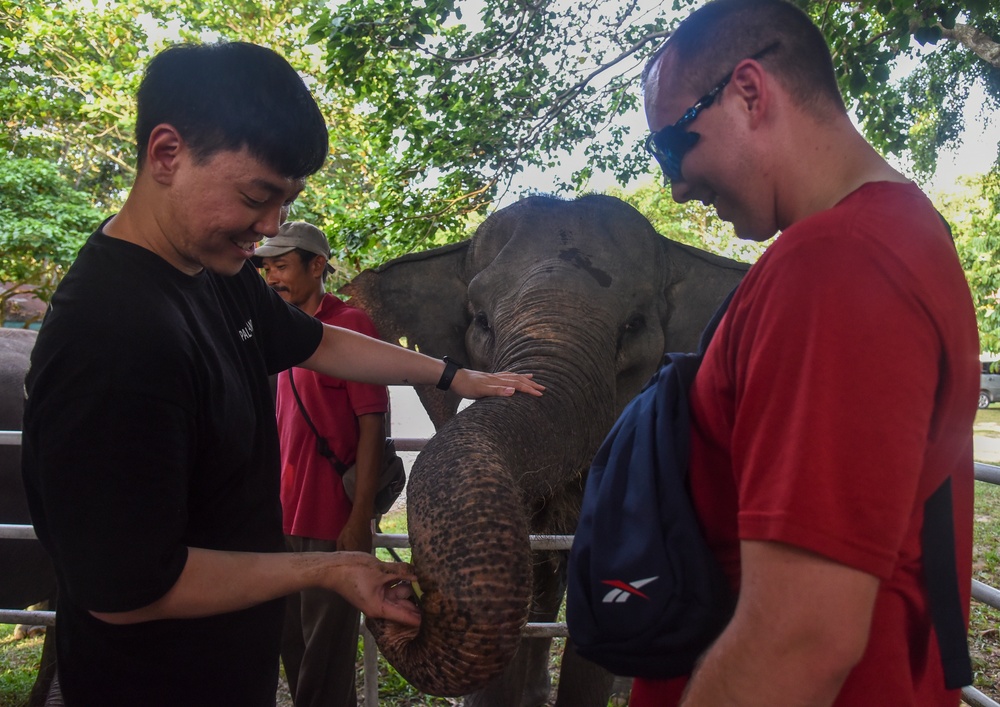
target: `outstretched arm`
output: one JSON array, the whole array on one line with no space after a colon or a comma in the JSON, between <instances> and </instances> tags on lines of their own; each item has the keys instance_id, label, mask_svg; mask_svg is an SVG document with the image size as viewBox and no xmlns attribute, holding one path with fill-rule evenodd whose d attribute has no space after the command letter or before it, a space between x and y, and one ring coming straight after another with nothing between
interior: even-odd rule
<instances>
[{"instance_id":1,"label":"outstretched arm","mask_svg":"<svg viewBox=\"0 0 1000 707\"><path fill-rule=\"evenodd\" d=\"M416 579L409 565L402 563L385 563L366 553L352 552L322 553L245 553L189 548L186 564L174 586L157 601L134 611L108 613L90 612L97 618L111 624L129 624L167 618L196 618L243 609L308 588L322 588L336 592L369 616L385 618L412 626L420 625L420 612L408 598L413 594L409 583Z\"/></svg>"},{"instance_id":2,"label":"outstretched arm","mask_svg":"<svg viewBox=\"0 0 1000 707\"><path fill-rule=\"evenodd\" d=\"M739 601L732 621L702 659L681 704L685 707L728 705L735 707L765 706L781 704L808 707L832 704L852 667L860 660L866 648L874 603L879 584L878 578L798 548L774 542L745 541L741 543L742 578Z\"/></svg>"},{"instance_id":3,"label":"outstretched arm","mask_svg":"<svg viewBox=\"0 0 1000 707\"><path fill-rule=\"evenodd\" d=\"M324 325L323 337L317 350L300 366L332 377L381 385L398 385L437 384L445 367L443 361L342 328ZM491 374L463 369L457 372L450 389L464 398L478 398L492 396L509 396L517 392L540 395L544 387L532 381L530 374L501 373Z\"/></svg>"}]
</instances>

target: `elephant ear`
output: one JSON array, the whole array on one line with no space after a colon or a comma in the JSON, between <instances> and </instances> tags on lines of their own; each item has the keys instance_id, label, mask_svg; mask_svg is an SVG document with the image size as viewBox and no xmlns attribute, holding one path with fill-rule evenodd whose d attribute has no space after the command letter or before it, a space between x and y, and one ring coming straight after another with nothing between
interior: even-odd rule
<instances>
[{"instance_id":1,"label":"elephant ear","mask_svg":"<svg viewBox=\"0 0 1000 707\"><path fill-rule=\"evenodd\" d=\"M374 269L365 270L340 289L339 293L350 298L350 304L367 311L383 340L438 358L447 355L462 363L468 361L465 345L465 333L470 321L467 305L468 280L465 276L465 263L469 240L423 252L406 255L389 261ZM438 391L434 385L416 385L415 389L436 430L455 414L461 399L452 392Z\"/></svg>"},{"instance_id":2,"label":"elephant ear","mask_svg":"<svg viewBox=\"0 0 1000 707\"><path fill-rule=\"evenodd\" d=\"M666 351L696 351L702 331L728 293L735 288L750 266L746 264L693 247L663 238L662 242L670 272L665 283L665 299L670 303L669 314L664 335Z\"/></svg>"}]
</instances>

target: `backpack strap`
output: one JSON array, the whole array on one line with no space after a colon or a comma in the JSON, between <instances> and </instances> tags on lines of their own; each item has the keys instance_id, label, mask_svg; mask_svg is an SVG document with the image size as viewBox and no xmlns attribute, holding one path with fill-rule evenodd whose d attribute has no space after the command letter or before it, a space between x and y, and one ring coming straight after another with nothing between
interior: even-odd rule
<instances>
[{"instance_id":1,"label":"backpack strap","mask_svg":"<svg viewBox=\"0 0 1000 707\"><path fill-rule=\"evenodd\" d=\"M700 338L697 352L700 358L703 356L731 301L738 287L737 284L728 294L716 310L703 331Z\"/></svg>"},{"instance_id":2,"label":"backpack strap","mask_svg":"<svg viewBox=\"0 0 1000 707\"><path fill-rule=\"evenodd\" d=\"M935 630L947 689L957 689L973 683L973 676L967 641L967 630L964 622L957 575L952 507L951 479L949 476L926 501L924 507L924 520L921 535L924 573L932 622Z\"/></svg>"},{"instance_id":3,"label":"backpack strap","mask_svg":"<svg viewBox=\"0 0 1000 707\"><path fill-rule=\"evenodd\" d=\"M316 438L316 448L318 453L329 461L340 476L343 476L349 468L335 455L326 438L320 435L318 431L307 412L295 385L293 373L293 368L289 368L287 371L291 389L301 415Z\"/></svg>"}]
</instances>

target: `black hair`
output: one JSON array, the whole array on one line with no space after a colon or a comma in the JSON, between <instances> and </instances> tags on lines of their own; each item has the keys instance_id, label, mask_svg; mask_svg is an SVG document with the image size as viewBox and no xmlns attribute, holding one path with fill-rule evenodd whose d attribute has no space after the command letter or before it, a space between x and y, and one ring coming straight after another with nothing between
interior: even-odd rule
<instances>
[{"instance_id":1,"label":"black hair","mask_svg":"<svg viewBox=\"0 0 1000 707\"><path fill-rule=\"evenodd\" d=\"M831 105L840 111L847 112L837 81L829 48L824 36L806 13L785 0L713 0L695 11L681 22L673 33L648 61L643 73L643 86L652 67L663 54L669 52L682 72L678 79L695 94L707 92L741 61L776 43L777 47L759 59L800 105L828 110Z\"/></svg>"},{"instance_id":2,"label":"black hair","mask_svg":"<svg viewBox=\"0 0 1000 707\"><path fill-rule=\"evenodd\" d=\"M315 253L301 248L296 247L293 252L297 254L303 266L306 267L319 255Z\"/></svg>"},{"instance_id":3,"label":"black hair","mask_svg":"<svg viewBox=\"0 0 1000 707\"><path fill-rule=\"evenodd\" d=\"M219 151L248 149L250 153L286 178L301 179L321 169L328 151L328 133L324 118L303 80L286 60L271 49L244 42L223 42L215 44L176 44L159 53L149 62L137 95L136 141L139 153L138 164L141 169L150 136L154 126L166 123L175 127L200 161Z\"/></svg>"},{"instance_id":4,"label":"black hair","mask_svg":"<svg viewBox=\"0 0 1000 707\"><path fill-rule=\"evenodd\" d=\"M296 247L293 252L297 254L301 262L304 270L306 269L313 260L319 256L318 254L301 248ZM325 283L327 274L327 270L325 266L321 272L321 282Z\"/></svg>"}]
</instances>

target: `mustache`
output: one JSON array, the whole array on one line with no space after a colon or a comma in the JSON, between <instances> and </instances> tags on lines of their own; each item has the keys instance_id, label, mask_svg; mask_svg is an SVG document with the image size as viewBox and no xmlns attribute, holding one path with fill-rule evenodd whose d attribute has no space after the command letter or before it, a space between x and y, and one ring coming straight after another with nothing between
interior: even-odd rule
<instances>
[{"instance_id":1,"label":"mustache","mask_svg":"<svg viewBox=\"0 0 1000 707\"><path fill-rule=\"evenodd\" d=\"M289 290L287 287L279 285L273 285L272 288L275 292L288 292Z\"/></svg>"}]
</instances>

